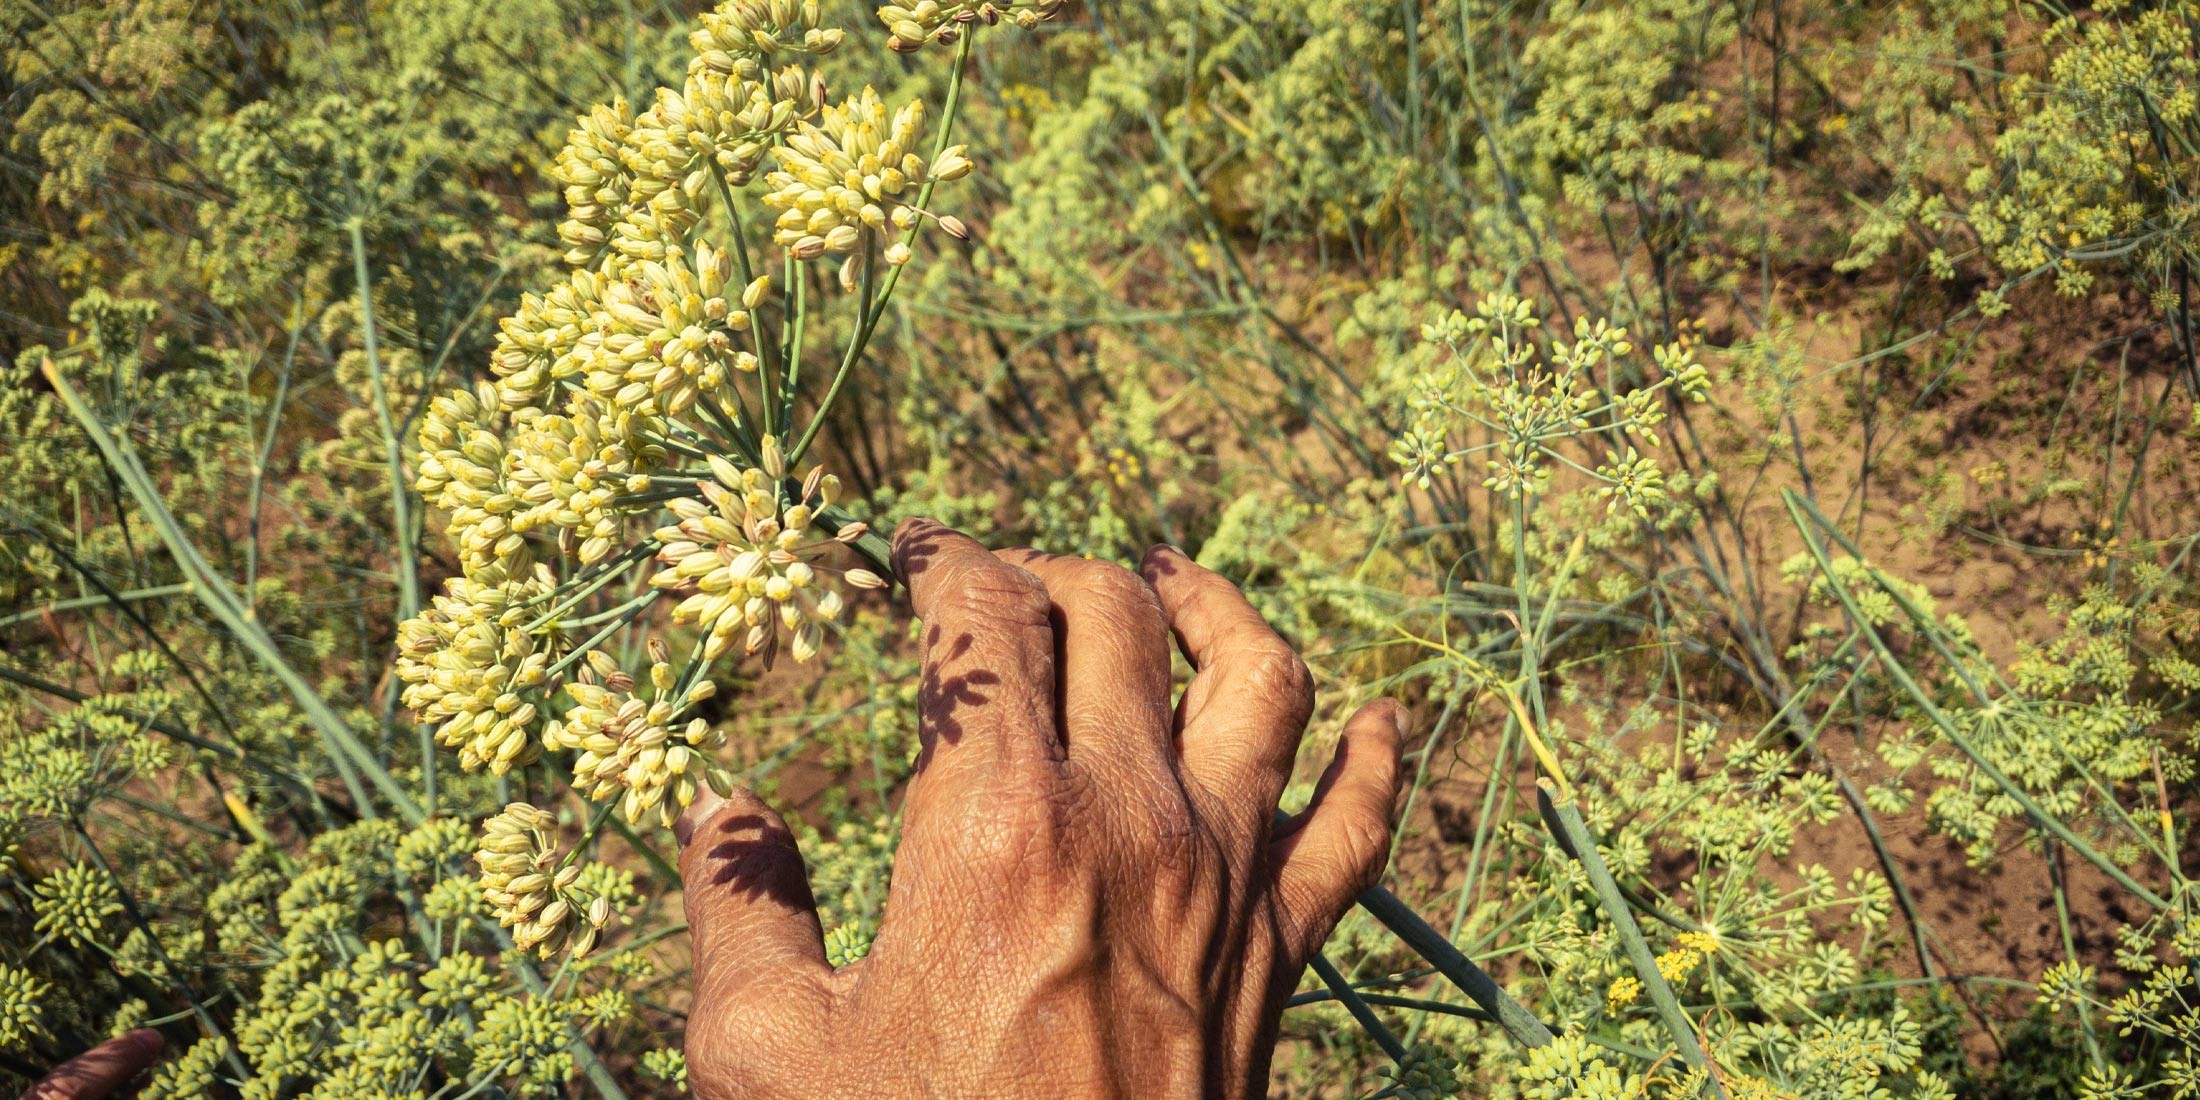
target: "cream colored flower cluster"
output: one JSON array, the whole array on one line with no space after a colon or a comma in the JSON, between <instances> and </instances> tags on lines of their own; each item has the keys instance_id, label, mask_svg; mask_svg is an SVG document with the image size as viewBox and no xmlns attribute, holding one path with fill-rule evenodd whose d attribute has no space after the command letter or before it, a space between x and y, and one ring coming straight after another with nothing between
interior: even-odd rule
<instances>
[{"instance_id":1,"label":"cream colored flower cluster","mask_svg":"<svg viewBox=\"0 0 2200 1100\"><path fill-rule=\"evenodd\" d=\"M550 812L526 803L514 802L484 824L484 833L476 859L481 868L482 891L500 925L511 930L516 948L549 956L569 949L575 957L585 955L614 914L610 899L583 888L583 865L569 857L561 858L556 841L556 817Z\"/></svg>"},{"instance_id":2,"label":"cream colored flower cluster","mask_svg":"<svg viewBox=\"0 0 2200 1100\"><path fill-rule=\"evenodd\" d=\"M817 0L731 0L703 16L690 41L697 52L680 87L661 87L638 115L622 100L593 109L573 130L552 171L565 190L570 214L559 230L574 266L592 267L609 252L640 260L659 260L677 249L697 220L716 172L732 187L747 184L768 151L796 120L821 108L826 93L820 76L800 64L783 64L790 56L831 54L845 38L841 30L821 27Z\"/></svg>"},{"instance_id":3,"label":"cream colored flower cluster","mask_svg":"<svg viewBox=\"0 0 2200 1100\"><path fill-rule=\"evenodd\" d=\"M465 767L502 774L553 752L571 760L574 791L627 820L670 825L706 783L724 789L732 779L716 761L726 733L699 706L717 690L707 666L733 649L771 661L783 646L798 662L817 656L850 588L885 587L876 573L828 564L834 545L878 541L833 507L839 485L817 467L793 476L783 439L806 451L847 376L845 365L804 426L793 419L806 393L802 333L838 332L811 315L833 300L771 276L816 257L841 256L840 286L865 292L858 313L874 317L911 257L910 240L927 218L960 237L967 229L926 209L937 185L974 171L964 149L927 134L924 104L887 105L872 88L835 101L815 65L847 38L822 22L819 0L724 0L698 21L690 64L677 84L593 108L578 119L552 169L568 210L558 230L569 272L523 299L500 326L488 381L441 395L418 427L415 486L456 544L460 575L398 631L403 701ZM517 803L489 821L481 841L481 894L523 949L587 951L611 907L557 845L553 816ZM1003 18L1029 25L1061 5L1019 0L1004 5L925 6L902 13L934 42ZM618 666L608 645L621 631L673 627L692 635L694 657L682 667L653 639L646 686ZM871 328L861 324L833 360L858 365ZM759 261L750 232L766 225L784 253ZM964 73L956 73L947 100L950 123Z\"/></svg>"},{"instance_id":4,"label":"cream colored flower cluster","mask_svg":"<svg viewBox=\"0 0 2200 1100\"><path fill-rule=\"evenodd\" d=\"M544 404L555 385L578 374L588 359L574 353L586 341L600 344L603 334L595 315L602 300L604 276L583 267L572 272L568 279L544 294L526 293L516 313L503 319L491 365L500 380L496 390L500 404L510 409Z\"/></svg>"},{"instance_id":5,"label":"cream colored flower cluster","mask_svg":"<svg viewBox=\"0 0 2200 1100\"><path fill-rule=\"evenodd\" d=\"M780 168L768 175L764 205L779 212L773 238L800 260L828 254L852 256L890 228L904 233L917 225L923 213L908 202L928 180L953 181L969 174L973 167L962 146L949 147L929 162L915 152L925 121L922 101L910 101L891 116L873 89L867 87L855 99L825 107L815 124L804 120L775 153ZM898 242L888 248L887 261L897 265L908 261L909 248ZM840 282L852 286L854 266L844 263Z\"/></svg>"},{"instance_id":6,"label":"cream colored flower cluster","mask_svg":"<svg viewBox=\"0 0 2200 1100\"><path fill-rule=\"evenodd\" d=\"M476 390L456 389L433 401L422 419L419 436L420 451L415 486L426 502L448 513L446 532L457 546L468 572L522 552L525 540L511 528L510 517L520 503L504 486L505 441L495 427L499 402L492 387L483 382Z\"/></svg>"},{"instance_id":7,"label":"cream colored flower cluster","mask_svg":"<svg viewBox=\"0 0 2200 1100\"><path fill-rule=\"evenodd\" d=\"M510 488L523 506L511 519L511 531L521 534L546 527L558 532L561 551L587 565L607 557L623 530L624 512L616 505L620 494L647 491L651 482L643 471L662 464L667 450L645 430L656 426L649 414L630 412L589 397L575 397L570 415L531 415L520 419L508 467Z\"/></svg>"},{"instance_id":8,"label":"cream colored flower cluster","mask_svg":"<svg viewBox=\"0 0 2200 1100\"><path fill-rule=\"evenodd\" d=\"M593 353L585 362L586 387L611 399L617 408L653 408L670 417L685 414L700 398L722 399L734 372L755 372L759 361L752 351L735 348L735 338L752 329L751 311L768 299L769 279L758 278L741 290L737 301L727 301L728 258L725 252L699 241L687 249L630 267L626 280L609 285L601 301L604 340L583 347Z\"/></svg>"},{"instance_id":9,"label":"cream colored flower cluster","mask_svg":"<svg viewBox=\"0 0 2200 1100\"><path fill-rule=\"evenodd\" d=\"M979 23L993 25L1005 19L1027 30L1059 14L1067 5L1067 0L933 0L919 0L913 4L888 4L878 8L878 17L891 33L889 47L899 52L914 52L929 42L951 45L968 26Z\"/></svg>"},{"instance_id":10,"label":"cream colored flower cluster","mask_svg":"<svg viewBox=\"0 0 2200 1100\"><path fill-rule=\"evenodd\" d=\"M601 685L586 671L564 689L576 704L561 720L551 723L543 738L548 749L578 751L573 767L575 788L592 800L620 799L620 813L630 824L652 814L668 828L707 781L723 791L731 780L723 770L711 767L712 754L724 746L725 732L702 717L681 718L717 691L713 682L703 678L681 691L664 642L651 639L650 699L636 694L634 679L611 665Z\"/></svg>"},{"instance_id":11,"label":"cream colored flower cluster","mask_svg":"<svg viewBox=\"0 0 2200 1100\"><path fill-rule=\"evenodd\" d=\"M538 757L541 749L531 736L539 708L531 698L545 681L556 635L541 639L521 628L528 613L527 600L550 593L554 583L546 565L532 564L523 579L511 578L504 563L491 562L471 575L452 579L430 609L400 625L396 674L407 685L402 700L421 722L434 724L436 742L458 750L461 766L469 771L484 766L499 776Z\"/></svg>"},{"instance_id":12,"label":"cream colored flower cluster","mask_svg":"<svg viewBox=\"0 0 2200 1100\"><path fill-rule=\"evenodd\" d=\"M739 637L744 653L764 653L767 663L776 650L781 626L789 633L791 655L798 661L808 661L820 648L824 624L839 618L844 597L824 585L821 574L837 571L814 560L824 548L860 537L864 527L855 523L829 538L811 531L818 511L831 504L838 490L837 479L812 468L795 500L786 501L781 493L785 470L776 439L765 438L764 468L741 469L715 455L709 463L715 480L700 484L703 500L677 499L669 505L681 522L656 532L663 569L650 580L655 587L689 594L673 611L674 623L697 623L707 634L705 657L717 657ZM880 588L886 583L870 570L846 569L844 579L855 588Z\"/></svg>"},{"instance_id":13,"label":"cream colored flower cluster","mask_svg":"<svg viewBox=\"0 0 2200 1100\"><path fill-rule=\"evenodd\" d=\"M820 56L831 53L846 38L843 30L821 26L821 9L818 0L738 0L700 17L701 28L691 34L690 41L703 65L729 72L740 57L752 50L767 56L793 47Z\"/></svg>"}]
</instances>

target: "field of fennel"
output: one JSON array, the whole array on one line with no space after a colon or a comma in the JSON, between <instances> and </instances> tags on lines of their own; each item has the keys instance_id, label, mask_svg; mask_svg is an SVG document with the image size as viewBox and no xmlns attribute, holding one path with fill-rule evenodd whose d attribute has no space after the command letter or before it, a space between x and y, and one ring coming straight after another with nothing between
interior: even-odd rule
<instances>
[{"instance_id":1,"label":"field of fennel","mask_svg":"<svg viewBox=\"0 0 2200 1100\"><path fill-rule=\"evenodd\" d=\"M1306 657L1322 694L1286 808L1302 805L1349 712L1382 693L1413 709L1401 827L1382 886L1343 922L1285 1016L1272 1096L1677 1099L2200 1098L2200 897L2182 862L2198 812L2200 361L2189 300L2199 241L2200 3L1712 0L722 0L0 0L0 1091L111 1035L152 1025L170 1041L144 1097L680 1096L690 967L669 823L703 786L756 788L797 824L836 966L863 956L882 913L920 691L913 623L879 533L925 514L999 544L1123 561L1166 541L1233 579Z\"/></svg>"}]
</instances>

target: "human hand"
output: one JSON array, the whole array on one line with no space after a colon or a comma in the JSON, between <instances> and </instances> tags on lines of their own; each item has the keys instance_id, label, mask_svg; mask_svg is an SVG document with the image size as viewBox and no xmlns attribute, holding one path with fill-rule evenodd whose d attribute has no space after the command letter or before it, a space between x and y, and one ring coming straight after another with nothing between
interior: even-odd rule
<instances>
[{"instance_id":1,"label":"human hand","mask_svg":"<svg viewBox=\"0 0 2200 1100\"><path fill-rule=\"evenodd\" d=\"M1283 1001L1354 896L1377 878L1388 849L1403 709L1383 699L1354 715L1308 810L1278 826L1273 817L1314 699L1307 668L1230 583L1168 547L1149 552L1138 575L1111 564L1017 550L990 553L965 535L919 519L896 531L893 557L924 627L919 752L883 920L868 956L836 971L829 966L801 857L783 820L748 791L699 798L678 827L697 978L686 1043L691 1087L704 1100L761 1097L1242 1097L1263 1095ZM1170 631L1197 673L1171 713Z\"/></svg>"},{"instance_id":2,"label":"human hand","mask_svg":"<svg viewBox=\"0 0 2200 1100\"><path fill-rule=\"evenodd\" d=\"M23 1094L22 1100L103 1100L119 1092L150 1065L162 1050L163 1040L157 1031L145 1027L106 1041L62 1064Z\"/></svg>"}]
</instances>

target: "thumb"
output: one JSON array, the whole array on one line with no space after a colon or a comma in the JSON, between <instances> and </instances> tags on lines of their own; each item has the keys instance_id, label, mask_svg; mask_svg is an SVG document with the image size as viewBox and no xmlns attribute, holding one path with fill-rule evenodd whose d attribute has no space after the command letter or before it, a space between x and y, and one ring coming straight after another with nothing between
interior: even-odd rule
<instances>
[{"instance_id":1,"label":"thumb","mask_svg":"<svg viewBox=\"0 0 2200 1100\"><path fill-rule=\"evenodd\" d=\"M102 1043L59 1067L24 1094L23 1100L104 1100L122 1089L157 1057L164 1044L159 1032L149 1029L139 1029Z\"/></svg>"},{"instance_id":2,"label":"thumb","mask_svg":"<svg viewBox=\"0 0 2200 1100\"><path fill-rule=\"evenodd\" d=\"M780 816L749 791L736 787L723 799L705 787L675 825L686 914L692 939L698 1004L733 997L752 983L829 973L814 899L794 836Z\"/></svg>"}]
</instances>

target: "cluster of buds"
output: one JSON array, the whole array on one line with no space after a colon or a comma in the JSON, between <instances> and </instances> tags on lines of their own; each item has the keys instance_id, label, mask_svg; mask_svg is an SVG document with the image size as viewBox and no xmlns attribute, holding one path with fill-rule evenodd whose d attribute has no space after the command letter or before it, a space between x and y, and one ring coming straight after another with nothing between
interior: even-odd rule
<instances>
[{"instance_id":1,"label":"cluster of buds","mask_svg":"<svg viewBox=\"0 0 2200 1100\"><path fill-rule=\"evenodd\" d=\"M700 17L700 27L689 38L701 64L731 72L737 58L749 52L769 56L793 48L821 57L834 51L846 39L844 30L823 26L820 0L733 0Z\"/></svg>"},{"instance_id":2,"label":"cluster of buds","mask_svg":"<svg viewBox=\"0 0 2200 1100\"><path fill-rule=\"evenodd\" d=\"M913 4L887 4L878 9L878 17L890 32L889 47L898 52L914 52L928 43L953 44L966 27L976 23L994 25L1005 19L1026 30L1034 29L1039 22L1056 17L1067 5L1067 0L918 0Z\"/></svg>"},{"instance_id":3,"label":"cluster of buds","mask_svg":"<svg viewBox=\"0 0 2200 1100\"><path fill-rule=\"evenodd\" d=\"M48 1037L49 1033L43 1025L45 1002L53 990L50 983L41 980L29 971L0 962L0 1049L10 1050L28 1048L34 1040Z\"/></svg>"},{"instance_id":4,"label":"cluster of buds","mask_svg":"<svg viewBox=\"0 0 2200 1100\"><path fill-rule=\"evenodd\" d=\"M520 503L504 484L505 440L492 428L501 403L494 387L485 381L475 390L455 389L434 400L423 417L419 434L420 452L415 487L427 502L449 513L448 533L459 547L462 563L470 568L520 553L525 541L509 524Z\"/></svg>"},{"instance_id":5,"label":"cluster of buds","mask_svg":"<svg viewBox=\"0 0 2200 1100\"><path fill-rule=\"evenodd\" d=\"M599 561L609 553L623 529L624 512L616 505L621 492L641 492L650 486L645 471L663 462L666 451L642 435L642 425L656 420L649 410L607 409L591 398L571 402L571 415L527 417L512 448L509 485L526 508L512 518L511 529L523 533L546 525L558 531L562 550L585 565Z\"/></svg>"},{"instance_id":6,"label":"cluster of buds","mask_svg":"<svg viewBox=\"0 0 2200 1100\"><path fill-rule=\"evenodd\" d=\"M105 942L106 927L110 918L124 911L116 885L105 871L86 863L72 863L39 880L33 888L34 932L78 946Z\"/></svg>"},{"instance_id":7,"label":"cluster of buds","mask_svg":"<svg viewBox=\"0 0 2200 1100\"><path fill-rule=\"evenodd\" d=\"M465 767L503 774L552 750L572 753L578 793L615 804L627 821L671 823L704 785L731 780L713 761L725 735L692 711L715 690L702 666L736 648L770 663L784 643L798 662L813 658L844 609L844 587L884 588L876 573L824 565L823 550L864 537L861 523L814 531L839 486L817 469L792 479L778 437L755 438L740 389L752 377L778 409L796 408L798 362L774 395L781 327L801 331L797 309L778 309L770 277L749 277L748 261L701 238L705 215L749 187L776 216L773 239L796 261L841 256L840 285L851 290L876 258L895 268L911 260L910 235L927 217L962 238L963 224L922 210L934 184L964 178L975 168L961 145L919 152L927 115L921 101L890 109L871 88L835 103L816 65L847 37L824 23L822 0L719 0L688 38L695 52L677 82L592 108L576 120L552 169L568 210L558 230L570 273L503 320L491 364L496 381L450 392L433 402L420 427L415 486L458 544L461 575L399 631L398 671L407 705ZM586 951L613 906L556 852L550 816L517 803L491 821L480 844L481 896L525 949ZM1065 0L927 1L884 10L897 49L953 40L967 28L1007 21L1028 27L1061 11ZM698 630L697 665L676 670L657 641L643 691L598 645L645 617L662 593L678 596L669 621ZM649 591L606 611L584 606L655 553ZM638 541L636 523L662 504L675 522ZM709 473L665 469L675 455L706 456ZM756 457L753 469L720 458L730 448ZM469 900L447 890L446 908L459 913Z\"/></svg>"},{"instance_id":8,"label":"cluster of buds","mask_svg":"<svg viewBox=\"0 0 2200 1100\"><path fill-rule=\"evenodd\" d=\"M545 731L544 740L548 748L578 750L573 768L575 788L592 801L620 797L620 813L631 824L652 813L667 828L694 799L704 781L724 792L731 778L711 765L712 754L724 745L724 732L702 717L680 718L716 692L713 682L705 678L680 691L662 639L650 639L652 699L636 696L634 679L598 652L590 653L592 670L603 675L602 683L587 669L564 689L577 705Z\"/></svg>"},{"instance_id":9,"label":"cluster of buds","mask_svg":"<svg viewBox=\"0 0 2200 1100\"><path fill-rule=\"evenodd\" d=\"M589 364L587 387L624 410L653 406L667 416L683 415L700 399L717 397L728 386L733 372L754 373L759 362L752 352L734 347L733 335L750 330L753 312L769 296L770 280L760 277L741 289L737 301L728 299L728 257L724 251L699 242L687 249L669 252L662 260L640 263L625 280L607 286L601 312L602 352Z\"/></svg>"},{"instance_id":10,"label":"cluster of buds","mask_svg":"<svg viewBox=\"0 0 2200 1100\"><path fill-rule=\"evenodd\" d=\"M549 811L517 801L487 821L476 859L482 870L482 893L500 924L511 930L515 944L521 951L535 951L546 957L569 950L575 957L586 955L614 913L610 900L580 888L583 867L577 862L561 857L556 844L556 818Z\"/></svg>"},{"instance_id":11,"label":"cluster of buds","mask_svg":"<svg viewBox=\"0 0 2200 1100\"><path fill-rule=\"evenodd\" d=\"M586 361L574 352L598 330L593 316L600 307L604 277L586 268L573 271L567 280L541 295L526 293L516 313L503 319L491 365L499 380L497 390L498 404L509 410L542 404L556 382L578 374Z\"/></svg>"},{"instance_id":12,"label":"cluster of buds","mask_svg":"<svg viewBox=\"0 0 2200 1100\"><path fill-rule=\"evenodd\" d=\"M801 122L774 154L779 168L768 175L764 205L779 212L773 238L801 261L828 254L848 256L840 278L844 288L854 281L853 259L868 238L891 228L904 232L914 227L923 214L909 202L928 181L952 181L968 175L974 167L962 146L949 147L929 163L915 151L925 123L923 101L912 101L890 116L873 88L866 87L858 97L823 108L816 122ZM897 242L886 249L888 263L905 263L910 255L905 244Z\"/></svg>"},{"instance_id":13,"label":"cluster of buds","mask_svg":"<svg viewBox=\"0 0 2200 1100\"><path fill-rule=\"evenodd\" d=\"M1694 359L1687 339L1653 349L1660 378L1620 394L1604 389L1599 379L1615 373L1608 365L1638 352L1625 328L1585 317L1576 319L1571 340L1543 340L1543 325L1530 301L1508 293L1483 298L1472 316L1456 310L1421 328L1430 358L1416 359L1405 381L1406 425L1389 447L1390 457L1403 468L1402 484L1427 489L1435 478L1470 455L1480 455L1489 473L1483 485L1513 499L1544 492L1554 463L1580 464L1557 456L1553 448L1562 441L1584 436L1629 434L1655 445L1647 430L1662 422L1669 397L1703 401L1709 386L1708 373ZM1610 511L1624 507L1648 521L1668 500L1660 467L1631 447L1607 450L1605 463L1593 470ZM1454 447L1457 432L1476 425L1491 436L1486 442Z\"/></svg>"},{"instance_id":14,"label":"cluster of buds","mask_svg":"<svg viewBox=\"0 0 2200 1100\"><path fill-rule=\"evenodd\" d=\"M833 542L851 543L865 532L862 524L850 524L830 538L811 533L819 510L830 505L839 487L836 479L813 467L789 500L784 459L776 437L764 438L762 468L741 469L717 455L708 460L715 480L701 483L702 500L678 499L668 505L681 522L656 531L663 568L650 582L658 588L690 593L673 611L674 623L697 623L706 633L705 658L714 658L740 639L744 653L763 653L767 664L776 652L781 626L791 635L790 649L796 661L808 661L820 648L824 623L836 620L844 607L839 591L821 586L819 572L833 570L812 560ZM846 569L846 582L856 588L884 588L885 581L869 570Z\"/></svg>"},{"instance_id":15,"label":"cluster of buds","mask_svg":"<svg viewBox=\"0 0 2200 1100\"><path fill-rule=\"evenodd\" d=\"M437 743L458 749L461 766L469 770L485 766L499 776L540 756L540 748L531 735L537 708L526 696L545 681L551 657L548 647L522 628L528 599L551 592L554 582L546 567L535 563L524 578L510 578L502 564L490 563L470 576L452 578L431 609L400 625L397 676L407 685L402 700L422 722L434 724Z\"/></svg>"},{"instance_id":16,"label":"cluster of buds","mask_svg":"<svg viewBox=\"0 0 2200 1100\"><path fill-rule=\"evenodd\" d=\"M559 235L568 248L566 260L576 266L587 266L602 251L634 185L636 175L622 160L622 150L634 128L634 113L623 96L608 105L598 105L576 122L552 169L551 175L563 185L569 216L559 227Z\"/></svg>"}]
</instances>

